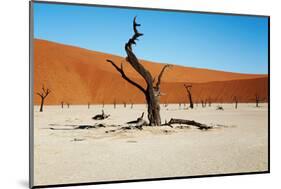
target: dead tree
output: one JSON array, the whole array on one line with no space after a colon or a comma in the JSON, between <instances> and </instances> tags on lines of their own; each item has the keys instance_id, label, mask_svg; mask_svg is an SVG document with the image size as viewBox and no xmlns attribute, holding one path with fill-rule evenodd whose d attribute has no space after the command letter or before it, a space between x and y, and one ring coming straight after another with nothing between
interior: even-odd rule
<instances>
[{"instance_id":1,"label":"dead tree","mask_svg":"<svg viewBox=\"0 0 281 189\"><path fill-rule=\"evenodd\" d=\"M260 100L259 95L255 94L257 95L255 95L256 107L259 107L259 102Z\"/></svg>"},{"instance_id":2,"label":"dead tree","mask_svg":"<svg viewBox=\"0 0 281 189\"><path fill-rule=\"evenodd\" d=\"M115 99L113 103L114 105L114 109L116 109L116 101Z\"/></svg>"},{"instance_id":3,"label":"dead tree","mask_svg":"<svg viewBox=\"0 0 281 189\"><path fill-rule=\"evenodd\" d=\"M190 85L184 84L184 86L188 94L189 101L190 105L190 107L192 110L194 106L193 103L191 91L192 85Z\"/></svg>"},{"instance_id":4,"label":"dead tree","mask_svg":"<svg viewBox=\"0 0 281 189\"><path fill-rule=\"evenodd\" d=\"M70 106L69 102L68 104L67 102L67 108L71 107Z\"/></svg>"},{"instance_id":5,"label":"dead tree","mask_svg":"<svg viewBox=\"0 0 281 189\"><path fill-rule=\"evenodd\" d=\"M202 108L204 108L204 102L205 101L201 100Z\"/></svg>"},{"instance_id":6,"label":"dead tree","mask_svg":"<svg viewBox=\"0 0 281 189\"><path fill-rule=\"evenodd\" d=\"M90 109L90 103L88 101L88 109Z\"/></svg>"},{"instance_id":7,"label":"dead tree","mask_svg":"<svg viewBox=\"0 0 281 189\"><path fill-rule=\"evenodd\" d=\"M125 73L123 69L123 65L122 62L120 67L116 65L113 61L108 59L107 62L111 63L116 70L121 74L122 78L140 90L145 96L147 106L149 125L154 126L160 126L161 124L160 110L159 99L161 95L160 90L161 79L166 68L167 68L171 65L166 65L164 66L159 74L155 85L154 86L155 77L153 80L151 73L141 64L136 56L133 52L132 47L132 45L136 44L136 39L137 41L139 37L143 35L143 34L138 32L137 28L141 25L137 23L136 22L136 16L133 21L133 27L134 33L133 35L128 41L125 45L125 50L127 55L126 59L129 64L134 68L134 70L138 72L146 82L146 88L140 85L134 81L129 78Z\"/></svg>"},{"instance_id":8,"label":"dead tree","mask_svg":"<svg viewBox=\"0 0 281 189\"><path fill-rule=\"evenodd\" d=\"M43 112L43 107L45 98L48 96L51 91L47 88L47 89L44 88L44 84L42 87L42 92L41 93L37 92L37 96L38 94L41 98L40 111L41 112Z\"/></svg>"},{"instance_id":9,"label":"dead tree","mask_svg":"<svg viewBox=\"0 0 281 189\"><path fill-rule=\"evenodd\" d=\"M133 109L133 105L134 105L132 100L131 103L131 109Z\"/></svg>"},{"instance_id":10,"label":"dead tree","mask_svg":"<svg viewBox=\"0 0 281 189\"><path fill-rule=\"evenodd\" d=\"M126 108L126 102L123 102L124 108Z\"/></svg>"},{"instance_id":11,"label":"dead tree","mask_svg":"<svg viewBox=\"0 0 281 189\"><path fill-rule=\"evenodd\" d=\"M61 105L62 110L64 107L64 102L62 100Z\"/></svg>"},{"instance_id":12,"label":"dead tree","mask_svg":"<svg viewBox=\"0 0 281 189\"><path fill-rule=\"evenodd\" d=\"M238 105L238 99L235 95L234 99L235 105L235 109L237 109Z\"/></svg>"}]
</instances>

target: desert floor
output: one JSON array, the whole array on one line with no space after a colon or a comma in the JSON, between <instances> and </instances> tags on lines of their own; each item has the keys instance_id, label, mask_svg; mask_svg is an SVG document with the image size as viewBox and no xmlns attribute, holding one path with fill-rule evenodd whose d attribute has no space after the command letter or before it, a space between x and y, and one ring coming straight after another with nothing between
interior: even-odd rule
<instances>
[{"instance_id":1,"label":"desert floor","mask_svg":"<svg viewBox=\"0 0 281 189\"><path fill-rule=\"evenodd\" d=\"M130 130L109 132L117 127L111 127L76 130L72 128L81 125L93 125L97 123L120 125L124 126L126 122L134 120L147 110L145 105L136 105L131 109L129 104L126 108L118 104L115 110L112 105L105 105L104 109L101 105L92 105L89 110L86 105L65 107L62 110L60 106L44 106L44 112L38 112L39 106L34 106L34 185L43 185L90 182L138 179L183 176L264 171L268 171L268 104L262 104L257 108L252 104L239 104L238 109L234 109L234 104L222 104L224 110L216 110L216 104L203 108L199 106L194 109L179 109L179 105L169 104L166 108L161 104L161 112L162 122L168 121L172 118L180 118L193 120L218 127L205 131L192 127L182 129L165 126L161 127L146 127L142 130ZM99 121L92 120L93 116L100 113L103 108L105 113L111 115L108 119ZM50 127L58 129L53 131Z\"/></svg>"}]
</instances>

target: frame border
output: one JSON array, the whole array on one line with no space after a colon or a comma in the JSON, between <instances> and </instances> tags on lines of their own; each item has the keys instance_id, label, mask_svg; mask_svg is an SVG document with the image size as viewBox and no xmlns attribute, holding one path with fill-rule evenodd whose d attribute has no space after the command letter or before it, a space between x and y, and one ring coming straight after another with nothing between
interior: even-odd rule
<instances>
[{"instance_id":1,"label":"frame border","mask_svg":"<svg viewBox=\"0 0 281 189\"><path fill-rule=\"evenodd\" d=\"M33 188L34 184L34 129L33 131L34 125L34 111L33 96L34 90L33 83L34 64L33 66L34 60L33 61L34 58L33 53L34 51L33 46L34 32L33 30L34 26L33 19L34 21L33 3L31 0L29 3L29 188Z\"/></svg>"},{"instance_id":2,"label":"frame border","mask_svg":"<svg viewBox=\"0 0 281 189\"><path fill-rule=\"evenodd\" d=\"M151 181L174 180L179 179L202 178L232 176L247 175L266 174L270 174L270 16L268 15L243 14L237 13L213 12L203 11L181 10L171 9L139 7L128 6L114 5L91 4L87 3L76 3L49 1L41 0L30 0L29 3L29 188L46 188L59 187L78 186L93 185L121 183L127 183L138 182ZM136 179L123 180L107 181L87 182L77 183L61 184L41 185L34 185L34 126L33 91L33 84L34 80L33 76L34 60L33 54L34 50L33 42L34 38L34 14L33 5L34 3L63 5L95 7L112 8L136 9L145 10L163 11L170 12L182 12L186 13L209 14L222 15L233 16L260 17L267 18L268 22L268 155L268 164L267 171L250 172L230 173L215 174L203 175L183 176L167 177L156 178Z\"/></svg>"}]
</instances>

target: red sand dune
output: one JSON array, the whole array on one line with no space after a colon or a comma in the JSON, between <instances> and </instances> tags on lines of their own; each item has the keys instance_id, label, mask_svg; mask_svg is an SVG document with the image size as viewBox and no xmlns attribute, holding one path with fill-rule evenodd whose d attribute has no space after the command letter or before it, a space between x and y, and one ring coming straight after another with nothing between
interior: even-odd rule
<instances>
[{"instance_id":1,"label":"red sand dune","mask_svg":"<svg viewBox=\"0 0 281 189\"><path fill-rule=\"evenodd\" d=\"M130 78L132 78L145 87L143 79L138 75L122 57L104 53L92 51L76 47L36 39L34 42L34 103L39 105L40 99L36 93L40 91L43 84L52 91L46 99L46 104L59 104L63 101L70 104L107 103L121 103L125 102L144 103L144 96L135 87L123 80L119 74L106 59L112 59L118 64L124 62L125 71ZM243 74L178 66L175 65L164 74L161 87L164 94L161 98L161 102L170 103L187 102L187 94L182 84L191 82L193 86L192 91L194 100L199 101L208 99L219 102L233 102L234 95L238 97L239 101L248 102L253 102L257 93L261 99L267 101L268 89L268 76L256 74ZM154 77L157 76L164 64L155 63L142 60L141 63L151 72Z\"/></svg>"}]
</instances>

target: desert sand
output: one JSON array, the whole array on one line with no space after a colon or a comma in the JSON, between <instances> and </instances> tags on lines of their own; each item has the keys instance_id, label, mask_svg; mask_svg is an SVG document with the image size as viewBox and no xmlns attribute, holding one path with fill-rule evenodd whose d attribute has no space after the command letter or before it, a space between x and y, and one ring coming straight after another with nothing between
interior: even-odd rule
<instances>
[{"instance_id":1,"label":"desert sand","mask_svg":"<svg viewBox=\"0 0 281 189\"><path fill-rule=\"evenodd\" d=\"M143 94L133 86L126 82L106 59L110 59L115 61L118 66L123 61L125 71L129 77L145 87L144 80L130 66L123 57L118 56L101 52L92 51L76 47L43 40L36 39L34 42L34 94L40 92L43 84L53 92L45 103L52 105L59 104L63 101L71 104L87 104L88 102L98 104L105 103L112 104L115 100L118 104L125 102L146 103ZM235 96L242 102L255 102L255 95L259 95L261 100L267 102L268 96L268 74L247 74L235 73L174 65L171 69L167 70L163 76L161 86L161 92L166 94L160 98L162 103L172 103L187 102L187 95L183 83L191 83L193 86L192 91L195 101L211 99L212 102L227 102L232 103ZM144 60L140 61L151 73L154 78L158 75L165 62L161 64ZM40 103L40 96L34 95L34 103L37 105Z\"/></svg>"},{"instance_id":2,"label":"desert sand","mask_svg":"<svg viewBox=\"0 0 281 189\"><path fill-rule=\"evenodd\" d=\"M74 183L122 180L167 177L249 172L264 171L268 170L268 104L263 102L257 109L253 103L240 103L237 110L233 104L221 104L225 110L216 110L216 104L203 108L197 105L193 110L181 108L176 104L170 104L166 107L161 105L162 122L171 118L181 118L194 120L217 127L204 131L191 127L182 129L165 126L159 127L146 127L142 130L131 130L110 132L118 127L110 127L79 130L72 130L77 125L93 125L98 123L123 125L128 121L136 119L142 112L146 112L145 105L136 105L131 109L129 104L126 108L118 104L115 110L112 105L92 105L89 110L86 105L80 105L61 108L57 105L50 105L44 106L44 112L39 112L39 107L34 105L34 135L35 143L34 147L35 185L40 185ZM99 121L91 120L92 116L100 113L102 109L111 116L107 119ZM60 130L50 129L55 128Z\"/></svg>"}]
</instances>

